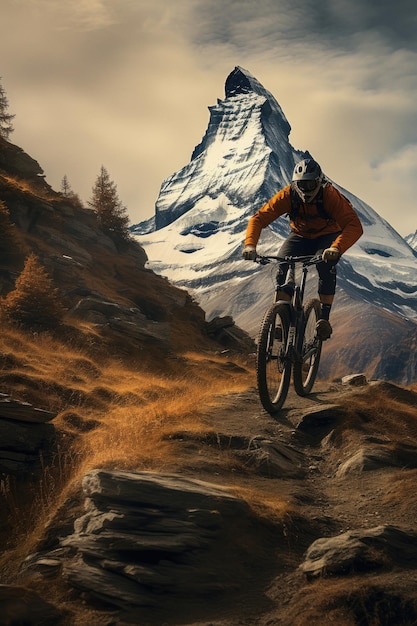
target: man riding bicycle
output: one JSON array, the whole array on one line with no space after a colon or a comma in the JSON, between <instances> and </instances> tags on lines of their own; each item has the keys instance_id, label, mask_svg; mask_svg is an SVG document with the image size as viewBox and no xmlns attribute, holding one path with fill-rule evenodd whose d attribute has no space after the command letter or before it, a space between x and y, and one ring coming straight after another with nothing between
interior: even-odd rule
<instances>
[{"instance_id":1,"label":"man riding bicycle","mask_svg":"<svg viewBox=\"0 0 417 626\"><path fill-rule=\"evenodd\" d=\"M288 214L290 218L291 233L284 242L278 253L279 257L314 255L322 250L322 262L316 265L319 277L318 293L321 304L321 312L316 329L317 336L322 340L330 339L332 328L329 321L330 311L333 303L336 285L336 265L341 255L361 237L363 230L361 223L349 200L338 191L325 177L318 162L310 158L301 161L295 165L291 184L282 189L251 217L248 223L242 256L246 260L255 260L257 256L256 247L262 230L279 217ZM281 262L277 273L278 299L289 301L292 297L284 284L289 264Z\"/></svg>"}]
</instances>

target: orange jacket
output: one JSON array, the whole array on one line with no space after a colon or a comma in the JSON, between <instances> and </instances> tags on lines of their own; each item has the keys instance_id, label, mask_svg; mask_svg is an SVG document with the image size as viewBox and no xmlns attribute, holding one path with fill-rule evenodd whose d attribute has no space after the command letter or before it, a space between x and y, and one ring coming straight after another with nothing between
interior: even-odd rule
<instances>
[{"instance_id":1,"label":"orange jacket","mask_svg":"<svg viewBox=\"0 0 417 626\"><path fill-rule=\"evenodd\" d=\"M363 230L361 223L350 202L331 184L327 183L323 189L323 202L325 211L329 218L327 219L319 214L316 203L304 205L301 201L295 220L290 222L290 226L293 231L303 237L313 239L329 233L340 233L331 245L338 248L342 255L349 248L361 237ZM262 230L279 217L291 212L291 185L287 185L275 195L250 218L247 228L245 240L245 245L257 245Z\"/></svg>"}]
</instances>

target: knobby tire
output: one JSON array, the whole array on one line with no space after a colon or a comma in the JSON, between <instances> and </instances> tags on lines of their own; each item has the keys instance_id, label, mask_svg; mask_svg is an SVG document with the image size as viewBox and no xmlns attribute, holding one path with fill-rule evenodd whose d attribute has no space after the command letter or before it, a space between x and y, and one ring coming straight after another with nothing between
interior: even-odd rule
<instances>
[{"instance_id":1,"label":"knobby tire","mask_svg":"<svg viewBox=\"0 0 417 626\"><path fill-rule=\"evenodd\" d=\"M322 342L316 337L316 325L320 315L320 301L314 298L308 301L303 307L304 313L303 339L302 348L301 361L299 360L293 364L293 382L296 393L300 396L308 395L312 390L318 371L320 360L322 346Z\"/></svg>"},{"instance_id":2,"label":"knobby tire","mask_svg":"<svg viewBox=\"0 0 417 626\"><path fill-rule=\"evenodd\" d=\"M257 348L257 379L258 391L261 403L265 410L271 414L276 413L283 405L287 396L290 383L292 363L290 359L284 358L290 321L288 305L279 302L274 304L266 311L259 330Z\"/></svg>"}]
</instances>

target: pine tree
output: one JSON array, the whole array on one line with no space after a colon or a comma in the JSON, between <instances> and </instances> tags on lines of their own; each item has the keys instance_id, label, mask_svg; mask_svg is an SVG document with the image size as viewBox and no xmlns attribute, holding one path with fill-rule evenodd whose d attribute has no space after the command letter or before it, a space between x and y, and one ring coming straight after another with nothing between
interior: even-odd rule
<instances>
[{"instance_id":1,"label":"pine tree","mask_svg":"<svg viewBox=\"0 0 417 626\"><path fill-rule=\"evenodd\" d=\"M73 190L69 182L67 175L65 174L61 181L60 194L61 192L62 196L78 206L82 207L82 203L79 196Z\"/></svg>"},{"instance_id":2,"label":"pine tree","mask_svg":"<svg viewBox=\"0 0 417 626\"><path fill-rule=\"evenodd\" d=\"M128 229L129 219L126 208L119 199L115 183L111 181L108 173L104 166L101 166L101 171L92 190L92 196L87 204L96 211L103 231L111 237L117 245L127 241L129 237L129 231Z\"/></svg>"},{"instance_id":3,"label":"pine tree","mask_svg":"<svg viewBox=\"0 0 417 626\"><path fill-rule=\"evenodd\" d=\"M8 109L9 103L4 89L0 81L0 136L7 140L14 129L12 125L12 121L15 116L8 113Z\"/></svg>"},{"instance_id":4,"label":"pine tree","mask_svg":"<svg viewBox=\"0 0 417 626\"><path fill-rule=\"evenodd\" d=\"M73 193L71 186L69 183L68 179L66 174L65 174L61 182L61 192L64 197L70 197Z\"/></svg>"},{"instance_id":5,"label":"pine tree","mask_svg":"<svg viewBox=\"0 0 417 626\"><path fill-rule=\"evenodd\" d=\"M2 313L9 322L34 330L44 330L51 329L57 326L63 317L64 311L60 301L57 289L53 287L52 281L36 255L31 253L28 257L22 271L15 284L15 289L4 298L1 304Z\"/></svg>"}]
</instances>

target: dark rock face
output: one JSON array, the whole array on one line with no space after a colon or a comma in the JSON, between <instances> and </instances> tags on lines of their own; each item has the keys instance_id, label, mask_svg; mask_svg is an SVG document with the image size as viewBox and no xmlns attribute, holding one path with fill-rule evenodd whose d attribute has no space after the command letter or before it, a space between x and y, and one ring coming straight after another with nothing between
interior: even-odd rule
<instances>
[{"instance_id":1,"label":"dark rock face","mask_svg":"<svg viewBox=\"0 0 417 626\"><path fill-rule=\"evenodd\" d=\"M147 319L138 308L122 306L116 303L97 297L90 296L80 300L74 308L70 310L69 314L80 319L92 322L98 325L107 325L114 330L128 336L138 339L150 338L164 347L169 347L170 331L170 324Z\"/></svg>"},{"instance_id":2,"label":"dark rock face","mask_svg":"<svg viewBox=\"0 0 417 626\"><path fill-rule=\"evenodd\" d=\"M37 408L28 403L16 400L4 394L0 394L0 473L23 476L39 468L40 456L48 457L53 445L55 437L55 428L50 422L55 417L54 413Z\"/></svg>"},{"instance_id":3,"label":"dark rock face","mask_svg":"<svg viewBox=\"0 0 417 626\"><path fill-rule=\"evenodd\" d=\"M266 547L257 536L256 521L245 501L217 485L172 474L92 470L83 479L86 513L75 522L73 534L62 540L60 551L65 553L63 575L72 586L82 590L92 599L96 599L124 610L151 607L167 610L173 610L179 601L187 597L203 598L212 594L224 594L237 593L252 580L254 569L260 567ZM48 564L56 571L56 559L52 553L50 558L41 557L30 565L44 574ZM251 544L259 542L259 558L249 559L246 546L248 536ZM258 573L252 584L255 588L264 575Z\"/></svg>"},{"instance_id":4,"label":"dark rock face","mask_svg":"<svg viewBox=\"0 0 417 626\"><path fill-rule=\"evenodd\" d=\"M34 180L49 188L49 186L44 182L43 177L44 173L38 162L27 154L19 147L11 143L0 137L0 168L5 169L10 173L14 173L22 177Z\"/></svg>"}]
</instances>

